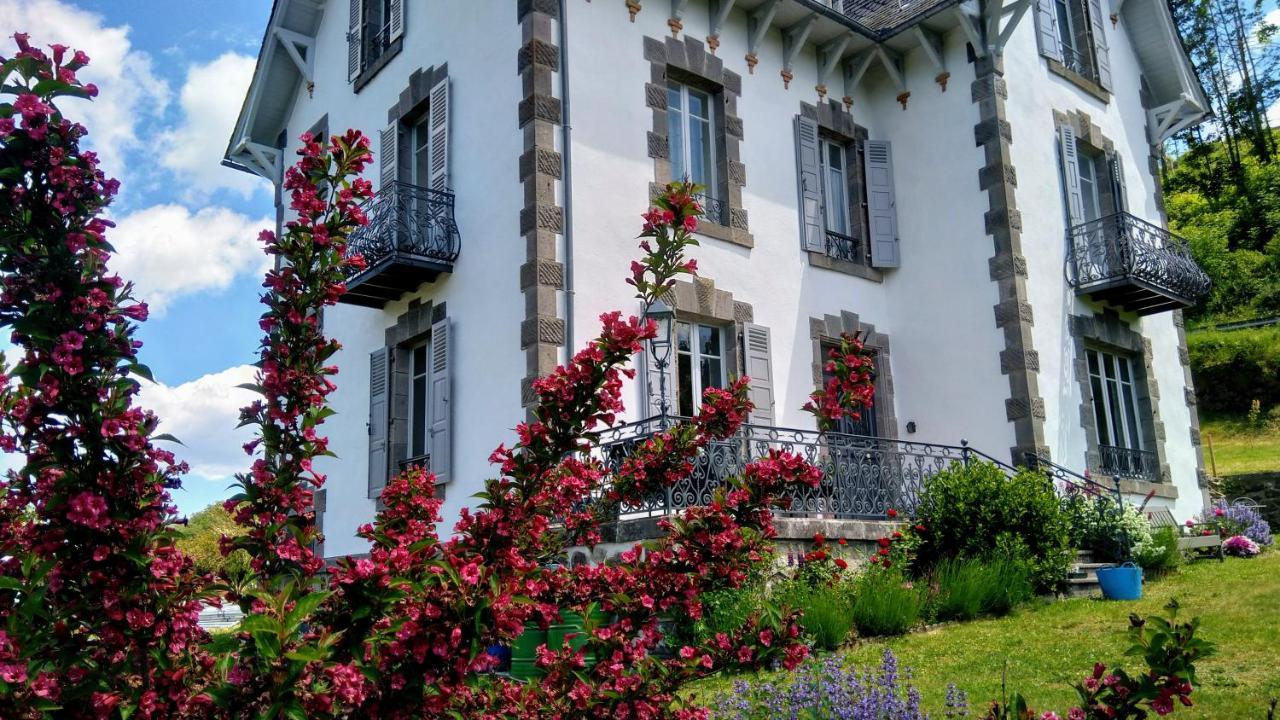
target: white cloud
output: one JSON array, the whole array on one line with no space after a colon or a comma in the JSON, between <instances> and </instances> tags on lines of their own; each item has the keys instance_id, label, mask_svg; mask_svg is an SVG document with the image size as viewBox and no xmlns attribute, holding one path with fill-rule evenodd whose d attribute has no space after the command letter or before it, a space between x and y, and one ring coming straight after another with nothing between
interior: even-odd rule
<instances>
[{"instance_id":1,"label":"white cloud","mask_svg":"<svg viewBox=\"0 0 1280 720\"><path fill-rule=\"evenodd\" d=\"M153 70L151 56L132 47L129 25L107 26L102 16L55 0L0 0L0 34L8 36L15 32L29 32L32 43L44 47L57 42L85 51L90 56L90 64L78 73L80 80L97 84L101 94L91 102L63 99L60 105L69 118L82 122L89 130L88 143L100 156L104 170L108 175L123 179L127 173L125 158L126 152L142 146L137 129L144 119L161 116L169 100L169 86ZM12 55L12 40L5 37L3 55Z\"/></svg>"},{"instance_id":2,"label":"white cloud","mask_svg":"<svg viewBox=\"0 0 1280 720\"><path fill-rule=\"evenodd\" d=\"M194 212L175 204L162 204L149 207L116 219L117 227L107 235L118 252L111 267L124 278L136 282L138 299L146 300L155 313L163 313L169 302L183 295L226 288L238 275L263 272L271 261L262 251L258 239L259 230L274 225L268 218L252 219L223 207L207 207Z\"/></svg>"},{"instance_id":3,"label":"white cloud","mask_svg":"<svg viewBox=\"0 0 1280 720\"><path fill-rule=\"evenodd\" d=\"M212 480L228 479L236 473L247 469L251 461L241 447L252 438L252 427L237 428L240 408L252 402L257 395L236 385L254 381L255 368L246 364L203 376L189 382L174 386L144 383L139 396L139 405L153 411L160 419L158 431L175 436L183 444L159 443L190 464L191 475Z\"/></svg>"},{"instance_id":4,"label":"white cloud","mask_svg":"<svg viewBox=\"0 0 1280 720\"><path fill-rule=\"evenodd\" d=\"M255 60L250 56L228 52L208 63L190 66L179 96L182 118L176 126L160 135L158 139L158 156L162 165L173 172L181 184L191 192L207 193L215 189L227 189L247 198L270 185L260 178L220 166L226 144L231 135L252 76Z\"/></svg>"}]
</instances>

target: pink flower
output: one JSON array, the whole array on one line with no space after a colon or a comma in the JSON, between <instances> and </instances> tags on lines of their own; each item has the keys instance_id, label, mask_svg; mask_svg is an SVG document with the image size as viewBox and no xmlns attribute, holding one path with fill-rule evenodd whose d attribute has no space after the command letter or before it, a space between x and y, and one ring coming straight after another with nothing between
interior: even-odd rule
<instances>
[{"instance_id":1,"label":"pink flower","mask_svg":"<svg viewBox=\"0 0 1280 720\"><path fill-rule=\"evenodd\" d=\"M480 579L480 570L478 565L474 562L468 564L461 568L460 574L464 582L470 585L476 585Z\"/></svg>"},{"instance_id":2,"label":"pink flower","mask_svg":"<svg viewBox=\"0 0 1280 720\"><path fill-rule=\"evenodd\" d=\"M83 491L72 498L69 504L70 509L67 514L67 520L95 529L104 529L108 524L106 501L101 497L89 491Z\"/></svg>"}]
</instances>

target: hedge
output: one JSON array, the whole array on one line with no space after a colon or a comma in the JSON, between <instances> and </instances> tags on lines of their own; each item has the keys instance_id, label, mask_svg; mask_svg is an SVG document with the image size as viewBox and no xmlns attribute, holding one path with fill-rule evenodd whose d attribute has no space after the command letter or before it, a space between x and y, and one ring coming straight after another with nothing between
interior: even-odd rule
<instances>
[{"instance_id":1,"label":"hedge","mask_svg":"<svg viewBox=\"0 0 1280 720\"><path fill-rule=\"evenodd\" d=\"M1280 404L1280 326L1225 331L1206 330L1188 333L1188 346L1198 399L1202 410L1235 414L1246 414L1256 399L1264 411Z\"/></svg>"}]
</instances>

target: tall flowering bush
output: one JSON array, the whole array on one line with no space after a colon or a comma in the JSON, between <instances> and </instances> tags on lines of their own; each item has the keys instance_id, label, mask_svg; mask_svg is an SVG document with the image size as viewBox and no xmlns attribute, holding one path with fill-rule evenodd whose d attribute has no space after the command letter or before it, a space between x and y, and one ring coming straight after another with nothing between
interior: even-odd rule
<instances>
[{"instance_id":1,"label":"tall flowering bush","mask_svg":"<svg viewBox=\"0 0 1280 720\"><path fill-rule=\"evenodd\" d=\"M1209 510L1202 514L1201 524L1217 532L1221 537L1244 536L1260 546L1270 546L1273 542L1272 528L1256 508L1248 505L1228 503L1224 500L1217 500Z\"/></svg>"},{"instance_id":2,"label":"tall flowering bush","mask_svg":"<svg viewBox=\"0 0 1280 720\"><path fill-rule=\"evenodd\" d=\"M819 430L825 432L836 429L841 419L846 418L856 421L861 417L861 412L870 408L874 399L874 354L866 348L861 340L846 333L841 336L839 347L830 349L823 371L830 376L821 388L814 391L803 409L815 416Z\"/></svg>"},{"instance_id":3,"label":"tall flowering bush","mask_svg":"<svg viewBox=\"0 0 1280 720\"><path fill-rule=\"evenodd\" d=\"M80 147L87 129L63 116L58 100L94 97L98 89L76 79L89 57L59 44L43 51L17 34L17 53L0 61L0 327L8 329L16 354L0 362L0 450L16 455L0 483L0 715L7 718L62 717L167 718L201 714L209 699L200 692L210 661L200 649L205 637L196 624L204 582L175 546L174 511L168 493L184 469L169 451L155 447L157 417L134 404L140 380L150 374L137 360L136 326L147 317L147 306L133 299L131 287L108 269L110 222L101 216L119 187L99 170L95 154Z\"/></svg>"}]
</instances>

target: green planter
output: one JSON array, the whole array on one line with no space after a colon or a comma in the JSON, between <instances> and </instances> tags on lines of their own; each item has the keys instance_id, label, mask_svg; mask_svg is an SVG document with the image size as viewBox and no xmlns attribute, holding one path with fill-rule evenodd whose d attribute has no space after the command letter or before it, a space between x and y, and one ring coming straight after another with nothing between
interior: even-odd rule
<instances>
[{"instance_id":1,"label":"green planter","mask_svg":"<svg viewBox=\"0 0 1280 720\"><path fill-rule=\"evenodd\" d=\"M546 673L536 666L537 650L541 645L548 643L548 631L542 630L536 622L528 622L522 635L517 637L512 647L511 676L517 679L526 681L542 677Z\"/></svg>"},{"instance_id":2,"label":"green planter","mask_svg":"<svg viewBox=\"0 0 1280 720\"><path fill-rule=\"evenodd\" d=\"M563 610L557 622L550 626L546 634L548 648L554 651L561 649L566 642L573 650L578 650L586 646L588 639L583 618L579 613ZM592 625L600 626L608 617L602 611L597 611L591 614ZM594 666L595 656L589 653L583 657L588 667Z\"/></svg>"}]
</instances>

